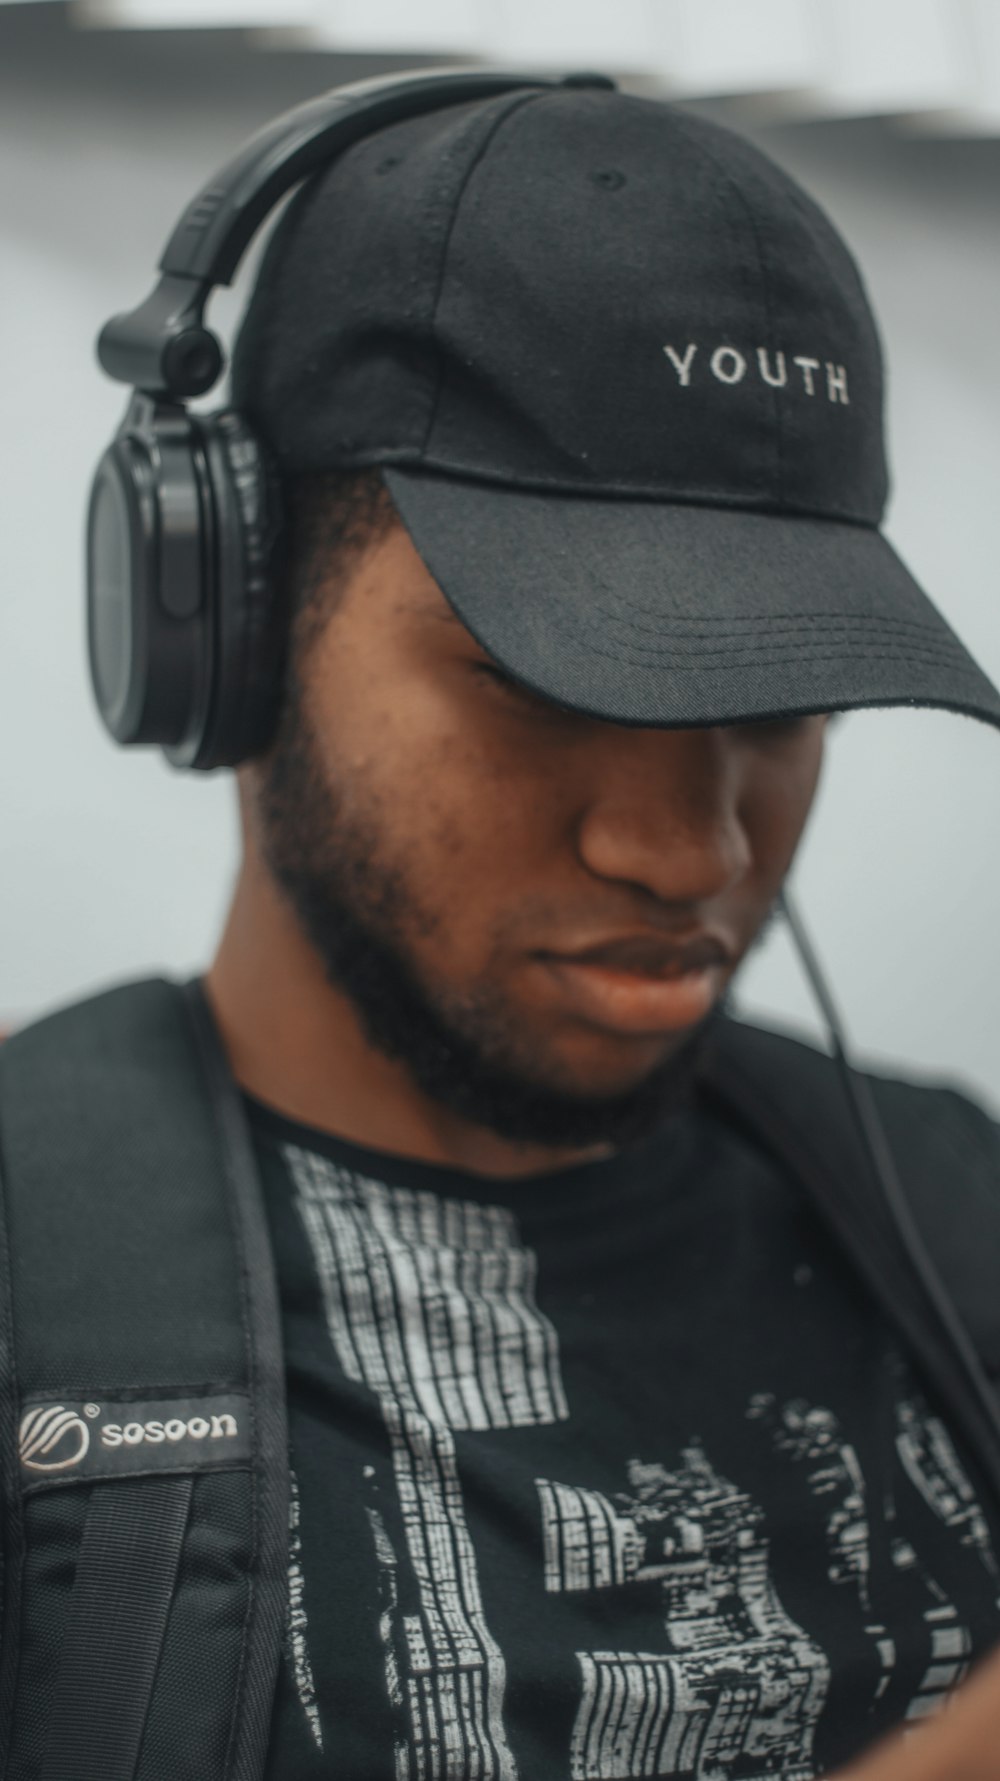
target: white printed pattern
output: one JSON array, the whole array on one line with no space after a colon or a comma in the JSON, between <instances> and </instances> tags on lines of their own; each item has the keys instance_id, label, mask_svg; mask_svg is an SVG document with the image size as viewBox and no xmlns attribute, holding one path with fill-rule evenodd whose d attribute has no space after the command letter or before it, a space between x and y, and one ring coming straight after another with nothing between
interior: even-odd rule
<instances>
[{"instance_id":1,"label":"white printed pattern","mask_svg":"<svg viewBox=\"0 0 1000 1781\"><path fill-rule=\"evenodd\" d=\"M398 1561L382 1517L376 1507L368 1506L367 1511L376 1557L382 1601L379 1619L379 1632L385 1656L386 1682L390 1705L395 1716L397 1728L394 1738L395 1772L400 1781L405 1781L409 1773L409 1747L407 1738L399 1730L406 1713L405 1695L396 1654L396 1627L399 1615L399 1599L397 1577ZM364 1475L371 1476L374 1469L366 1466Z\"/></svg>"},{"instance_id":2,"label":"white printed pattern","mask_svg":"<svg viewBox=\"0 0 1000 1781\"><path fill-rule=\"evenodd\" d=\"M994 1577L999 1573L985 1517L946 1428L940 1419L931 1415L921 1399L898 1400L896 1448L905 1472L930 1508L947 1527L959 1531L962 1544L976 1550L985 1569Z\"/></svg>"},{"instance_id":3,"label":"white printed pattern","mask_svg":"<svg viewBox=\"0 0 1000 1781\"><path fill-rule=\"evenodd\" d=\"M829 1409L809 1405L803 1400L792 1400L779 1407L773 1394L760 1393L752 1399L747 1411L748 1419L763 1422L770 1430L777 1451L796 1463L808 1466L807 1481L811 1495L826 1504L826 1541L829 1560L827 1575L833 1584L855 1584L862 1609L870 1613L870 1532L866 1486L855 1448L843 1439L837 1418Z\"/></svg>"},{"instance_id":4,"label":"white printed pattern","mask_svg":"<svg viewBox=\"0 0 1000 1781\"><path fill-rule=\"evenodd\" d=\"M690 1444L677 1471L632 1460L628 1472L631 1490L612 1503L599 1492L537 1480L542 1515L546 1588L552 1591L602 1589L634 1582L660 1585L667 1653L579 1652L583 1691L570 1746L572 1781L663 1775L721 1776L738 1760L748 1781L764 1781L779 1771L786 1781L812 1781L812 1743L830 1678L826 1657L784 1610L769 1575L767 1542L760 1533L761 1510L713 1469L699 1443Z\"/></svg>"},{"instance_id":5,"label":"white printed pattern","mask_svg":"<svg viewBox=\"0 0 1000 1781\"><path fill-rule=\"evenodd\" d=\"M944 1424L930 1413L921 1398L898 1400L896 1446L904 1471L932 1511L946 1526L959 1532L962 1543L974 1549L987 1572L996 1578L998 1568L986 1520ZM923 1614L931 1639L930 1660L917 1693L906 1710L906 1720L919 1720L937 1711L968 1670L972 1644L969 1629L958 1623L957 1613L905 1542L894 1542L894 1561L901 1569L908 1562L917 1566L930 1592L940 1600Z\"/></svg>"},{"instance_id":6,"label":"white printed pattern","mask_svg":"<svg viewBox=\"0 0 1000 1781\"><path fill-rule=\"evenodd\" d=\"M843 1440L837 1419L832 1411L796 1399L779 1407L772 1394L761 1394L751 1402L747 1415L770 1426L777 1451L810 1467L807 1477L811 1494L827 1503L828 1576L833 1584L856 1583L862 1607L869 1612L870 1535L864 1481L854 1448ZM937 1517L974 1550L990 1576L999 1572L986 1520L945 1426L917 1396L896 1400L896 1446L905 1474ZM930 1661L904 1718L917 1721L938 1710L966 1672L972 1644L970 1630L959 1622L956 1609L926 1569L909 1541L896 1537L891 1546L894 1567L901 1573L914 1572L931 1600L923 1615L930 1643ZM872 1623L865 1627L879 1654L883 1673L874 1698L881 1698L891 1680L899 1654L884 1625ZM895 1504L884 1506L890 1522L895 1519Z\"/></svg>"},{"instance_id":7,"label":"white printed pattern","mask_svg":"<svg viewBox=\"0 0 1000 1781\"><path fill-rule=\"evenodd\" d=\"M300 1496L297 1475L291 1470L289 1509L289 1563L288 1570L289 1592L286 1648L288 1660L298 1697L305 1716L310 1734L318 1750L323 1750L323 1739L312 1668L308 1648L308 1623L304 1600L304 1579L301 1560L302 1547L300 1529Z\"/></svg>"},{"instance_id":8,"label":"white printed pattern","mask_svg":"<svg viewBox=\"0 0 1000 1781\"><path fill-rule=\"evenodd\" d=\"M286 1147L323 1286L331 1336L346 1373L377 1393L388 1431L412 1581L416 1583L419 1614L401 1612L397 1557L379 1510L367 1508L382 1586L381 1630L389 1700L402 1731L396 1740L396 1781L514 1781L516 1770L503 1727L504 1660L484 1620L475 1559L464 1515L452 1431L545 1425L566 1418L555 1333L534 1302L535 1257L520 1244L514 1220L505 1210L394 1189ZM580 1651L581 1697L569 1751L572 1781L677 1773L722 1778L737 1764L746 1781L810 1781L811 1748L829 1682L828 1660L784 1610L768 1574L767 1544L756 1531L762 1512L714 1470L695 1441L675 1472L633 1461L628 1471L632 1491L612 1501L596 1491L540 1480L546 1588L551 1591L603 1589L656 1581L663 1593L668 1652ZM747 1413L770 1422L778 1451L809 1463L811 1492L826 1499L830 1581L855 1584L862 1607L869 1608L869 1530L864 1479L854 1449L841 1439L833 1413L760 1395ZM931 1509L997 1574L986 1522L944 1427L916 1401L899 1402L897 1448L905 1471ZM892 1559L899 1572L914 1571L927 1591L930 1663L906 1716L914 1721L937 1709L967 1668L971 1637L907 1540L896 1539ZM884 1668L876 1699L890 1681L897 1654L885 1626L868 1625Z\"/></svg>"},{"instance_id":9,"label":"white printed pattern","mask_svg":"<svg viewBox=\"0 0 1000 1781\"><path fill-rule=\"evenodd\" d=\"M811 1494L826 1506L827 1576L835 1586L854 1585L861 1608L868 1617L872 1612L870 1585L871 1547L866 1485L856 1451L842 1436L838 1420L831 1411L796 1399L779 1406L773 1394L760 1393L752 1399L747 1411L748 1419L762 1422L770 1429L776 1450L795 1463L808 1465L807 1482ZM878 1656L881 1672L873 1700L878 1701L889 1687L897 1660L896 1646L884 1625L869 1617L864 1628Z\"/></svg>"},{"instance_id":10,"label":"white printed pattern","mask_svg":"<svg viewBox=\"0 0 1000 1781\"><path fill-rule=\"evenodd\" d=\"M484 1618L477 1570L459 1485L453 1431L539 1426L567 1417L555 1332L534 1303L535 1256L521 1244L513 1217L506 1210L386 1186L289 1145L286 1153L320 1278L331 1339L345 1373L377 1394L388 1434L409 1561L420 1612L401 1614L395 1576L397 1561L380 1515L369 1512L383 1583L382 1631L389 1698L404 1717L408 1733L396 1748L397 1781L514 1781L516 1771L503 1724L505 1662Z\"/></svg>"}]
</instances>

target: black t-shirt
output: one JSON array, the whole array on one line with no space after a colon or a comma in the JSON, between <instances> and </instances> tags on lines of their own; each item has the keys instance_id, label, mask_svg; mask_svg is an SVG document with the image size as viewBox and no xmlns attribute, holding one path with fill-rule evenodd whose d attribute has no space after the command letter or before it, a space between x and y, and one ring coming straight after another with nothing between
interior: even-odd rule
<instances>
[{"instance_id":1,"label":"black t-shirt","mask_svg":"<svg viewBox=\"0 0 1000 1781\"><path fill-rule=\"evenodd\" d=\"M834 1249L793 1182L746 1139L697 1107L676 1115L655 1137L610 1159L516 1181L485 1178L377 1152L298 1126L249 1101L274 1243L283 1314L294 1482L289 1635L276 1696L267 1781L561 1781L665 1775L806 1781L848 1760L892 1725L931 1713L978 1655L1000 1639L1000 1519L970 1457L908 1365L880 1311Z\"/></svg>"}]
</instances>

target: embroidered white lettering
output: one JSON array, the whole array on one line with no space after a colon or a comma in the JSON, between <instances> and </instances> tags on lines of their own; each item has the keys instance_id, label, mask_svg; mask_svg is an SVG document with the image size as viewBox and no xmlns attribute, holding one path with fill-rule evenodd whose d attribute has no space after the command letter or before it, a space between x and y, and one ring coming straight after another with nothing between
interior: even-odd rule
<instances>
[{"instance_id":1,"label":"embroidered white lettering","mask_svg":"<svg viewBox=\"0 0 1000 1781\"><path fill-rule=\"evenodd\" d=\"M813 373L820 368L820 361L812 358L796 356L793 361L801 370L807 395L813 396L815 392L815 386Z\"/></svg>"},{"instance_id":2,"label":"embroidered white lettering","mask_svg":"<svg viewBox=\"0 0 1000 1781\"><path fill-rule=\"evenodd\" d=\"M708 362L713 377L723 385L734 386L742 382L755 359L760 381L775 389L790 387L791 381L789 362L799 369L802 384L794 386L811 398L821 393L820 375L825 372L827 398L831 403L849 405L847 368L842 364L805 355L788 356L785 351L768 346L739 348L725 343L711 350ZM682 350L668 343L662 349L675 370L680 388L692 387L695 362L701 346L689 341Z\"/></svg>"},{"instance_id":3,"label":"embroidered white lettering","mask_svg":"<svg viewBox=\"0 0 1000 1781\"><path fill-rule=\"evenodd\" d=\"M677 372L681 387L688 387L690 383L691 371L694 359L698 349L696 343L689 343L682 358L672 345L666 345L663 350L670 360Z\"/></svg>"},{"instance_id":4,"label":"embroidered white lettering","mask_svg":"<svg viewBox=\"0 0 1000 1781\"><path fill-rule=\"evenodd\" d=\"M107 1447L117 1447L123 1444L132 1446L144 1443L160 1444L167 1440L175 1442L187 1437L197 1440L228 1438L235 1438L238 1433L236 1417L228 1413L212 1415L210 1422L206 1417L194 1417L186 1422L176 1417L165 1424L159 1420L151 1420L143 1424L131 1422L123 1426L113 1423L102 1424L101 1431L102 1444Z\"/></svg>"},{"instance_id":5,"label":"embroidered white lettering","mask_svg":"<svg viewBox=\"0 0 1000 1781\"><path fill-rule=\"evenodd\" d=\"M839 402L845 405L849 405L846 368L842 365L836 365L827 361L826 366L828 397L831 402Z\"/></svg>"},{"instance_id":6,"label":"embroidered white lettering","mask_svg":"<svg viewBox=\"0 0 1000 1781\"><path fill-rule=\"evenodd\" d=\"M731 347L721 346L713 353L710 363L712 372L719 381L730 385L740 382L746 373L747 363L742 353Z\"/></svg>"},{"instance_id":7,"label":"embroidered white lettering","mask_svg":"<svg viewBox=\"0 0 1000 1781\"><path fill-rule=\"evenodd\" d=\"M766 348L760 347L757 354L761 378L765 382L773 387L784 387L787 383L787 370L785 354L781 351L777 351L775 355L776 368L773 374L770 368L770 356Z\"/></svg>"}]
</instances>

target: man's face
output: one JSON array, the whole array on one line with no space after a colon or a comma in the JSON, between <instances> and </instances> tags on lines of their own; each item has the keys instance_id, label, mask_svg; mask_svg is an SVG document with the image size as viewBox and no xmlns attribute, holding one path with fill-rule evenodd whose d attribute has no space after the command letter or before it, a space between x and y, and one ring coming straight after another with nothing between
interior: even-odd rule
<instances>
[{"instance_id":1,"label":"man's face","mask_svg":"<svg viewBox=\"0 0 1000 1781\"><path fill-rule=\"evenodd\" d=\"M738 965L765 926L800 838L819 778L825 719L673 731L622 726L564 710L509 683L455 615L400 526L359 556L336 611L307 648L275 746L247 775L261 851L334 985L347 994L369 1043L405 1064L415 1084L433 1099L510 1140L556 1145L623 1144L653 1128L685 1088ZM727 951L706 979L660 994L647 980L657 971L657 947L709 934ZM601 967L567 963L567 955L626 941L638 943Z\"/></svg>"}]
</instances>

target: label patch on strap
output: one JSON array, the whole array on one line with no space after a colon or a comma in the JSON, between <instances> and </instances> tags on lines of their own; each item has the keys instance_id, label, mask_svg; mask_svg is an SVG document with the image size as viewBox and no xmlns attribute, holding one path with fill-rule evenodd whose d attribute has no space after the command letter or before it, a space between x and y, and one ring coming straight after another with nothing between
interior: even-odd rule
<instances>
[{"instance_id":1,"label":"label patch on strap","mask_svg":"<svg viewBox=\"0 0 1000 1781\"><path fill-rule=\"evenodd\" d=\"M250 1409L248 1397L239 1393L208 1396L121 1402L103 1398L90 1401L55 1401L25 1405L20 1424L19 1445L22 1479L25 1485L81 1478L114 1477L153 1472L187 1472L243 1463L250 1459Z\"/></svg>"}]
</instances>

